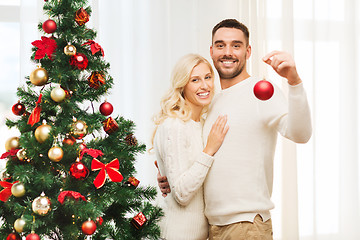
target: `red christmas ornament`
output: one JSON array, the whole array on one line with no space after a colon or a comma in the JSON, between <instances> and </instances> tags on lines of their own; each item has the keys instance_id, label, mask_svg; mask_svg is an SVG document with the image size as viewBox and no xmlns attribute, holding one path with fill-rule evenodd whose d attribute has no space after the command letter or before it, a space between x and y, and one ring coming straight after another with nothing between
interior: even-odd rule
<instances>
[{"instance_id":1,"label":"red christmas ornament","mask_svg":"<svg viewBox=\"0 0 360 240\"><path fill-rule=\"evenodd\" d=\"M141 212L139 213L134 217L133 218L131 221L132 225L137 229L138 229L142 228L147 221L147 219L143 213Z\"/></svg>"},{"instance_id":2,"label":"red christmas ornament","mask_svg":"<svg viewBox=\"0 0 360 240\"><path fill-rule=\"evenodd\" d=\"M81 228L83 233L86 235L92 235L96 230L96 223L94 221L90 220L89 220L83 223Z\"/></svg>"},{"instance_id":3,"label":"red christmas ornament","mask_svg":"<svg viewBox=\"0 0 360 240\"><path fill-rule=\"evenodd\" d=\"M20 116L24 114L26 110L25 106L21 103L19 102L15 104L14 104L12 108L12 112L16 115Z\"/></svg>"},{"instance_id":4,"label":"red christmas ornament","mask_svg":"<svg viewBox=\"0 0 360 240\"><path fill-rule=\"evenodd\" d=\"M102 115L106 116L110 115L113 111L113 107L112 104L106 101L100 105L99 110Z\"/></svg>"},{"instance_id":5,"label":"red christmas ornament","mask_svg":"<svg viewBox=\"0 0 360 240\"><path fill-rule=\"evenodd\" d=\"M255 85L253 90L256 97L259 99L264 101L270 99L272 96L274 92L274 88L272 84L269 81L263 80L260 81L255 84Z\"/></svg>"},{"instance_id":6,"label":"red christmas ornament","mask_svg":"<svg viewBox=\"0 0 360 240\"><path fill-rule=\"evenodd\" d=\"M30 233L30 234L26 236L26 240L41 240L39 236L40 235L38 235L35 233Z\"/></svg>"},{"instance_id":7,"label":"red christmas ornament","mask_svg":"<svg viewBox=\"0 0 360 240\"><path fill-rule=\"evenodd\" d=\"M88 78L88 80L89 86L95 89L97 89L101 86L105 84L105 78L103 73L102 72L94 71Z\"/></svg>"},{"instance_id":8,"label":"red christmas ornament","mask_svg":"<svg viewBox=\"0 0 360 240\"><path fill-rule=\"evenodd\" d=\"M118 130L119 127L116 121L111 117L109 117L109 118L105 120L102 122L104 127L104 131L109 134L110 134Z\"/></svg>"},{"instance_id":9,"label":"red christmas ornament","mask_svg":"<svg viewBox=\"0 0 360 240\"><path fill-rule=\"evenodd\" d=\"M86 178L89 174L89 169L81 162L76 162L72 164L70 168L70 172L71 176L75 178L75 179L82 180Z\"/></svg>"},{"instance_id":10,"label":"red christmas ornament","mask_svg":"<svg viewBox=\"0 0 360 240\"><path fill-rule=\"evenodd\" d=\"M57 28L56 22L50 19L48 20L47 20L43 23L42 27L45 32L50 34L51 33L55 32Z\"/></svg>"},{"instance_id":11,"label":"red christmas ornament","mask_svg":"<svg viewBox=\"0 0 360 240\"><path fill-rule=\"evenodd\" d=\"M18 233L14 232L15 233L11 233L7 236L6 240L21 240L20 235Z\"/></svg>"},{"instance_id":12,"label":"red christmas ornament","mask_svg":"<svg viewBox=\"0 0 360 240\"><path fill-rule=\"evenodd\" d=\"M67 137L63 140L63 144L69 145L73 145L76 141L76 139L72 136L65 136Z\"/></svg>"},{"instance_id":13,"label":"red christmas ornament","mask_svg":"<svg viewBox=\"0 0 360 240\"><path fill-rule=\"evenodd\" d=\"M81 53L74 54L76 55L71 56L69 61L71 66L75 67L81 70L83 70L87 68L88 64L88 60L86 56L87 55L85 55Z\"/></svg>"}]
</instances>

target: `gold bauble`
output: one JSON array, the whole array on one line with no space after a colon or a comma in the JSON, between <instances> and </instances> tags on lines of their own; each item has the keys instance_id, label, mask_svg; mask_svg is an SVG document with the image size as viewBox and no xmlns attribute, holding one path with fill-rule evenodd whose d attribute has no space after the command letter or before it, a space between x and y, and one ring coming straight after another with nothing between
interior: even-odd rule
<instances>
[{"instance_id":1,"label":"gold bauble","mask_svg":"<svg viewBox=\"0 0 360 240\"><path fill-rule=\"evenodd\" d=\"M21 161L23 161L27 159L26 152L26 150L25 149L21 149L16 153L18 154L16 154L18 159Z\"/></svg>"},{"instance_id":2,"label":"gold bauble","mask_svg":"<svg viewBox=\"0 0 360 240\"><path fill-rule=\"evenodd\" d=\"M35 137L38 142L41 143L45 142L49 137L50 136L51 126L44 123L43 124L36 128L35 133Z\"/></svg>"},{"instance_id":3,"label":"gold bauble","mask_svg":"<svg viewBox=\"0 0 360 240\"><path fill-rule=\"evenodd\" d=\"M51 94L51 98L56 102L61 102L66 98L66 94L65 90L60 87L55 87L57 88L52 89Z\"/></svg>"},{"instance_id":4,"label":"gold bauble","mask_svg":"<svg viewBox=\"0 0 360 240\"><path fill-rule=\"evenodd\" d=\"M43 68L40 67L36 69L30 74L30 79L31 83L37 86L42 86L46 84L48 80L48 72Z\"/></svg>"},{"instance_id":5,"label":"gold bauble","mask_svg":"<svg viewBox=\"0 0 360 240\"><path fill-rule=\"evenodd\" d=\"M10 138L6 141L5 146L6 151L14 150L19 148L19 137L12 137Z\"/></svg>"},{"instance_id":6,"label":"gold bauble","mask_svg":"<svg viewBox=\"0 0 360 240\"><path fill-rule=\"evenodd\" d=\"M65 54L69 56L72 56L76 54L76 47L70 44L69 43L66 47L65 45L64 52Z\"/></svg>"},{"instance_id":7,"label":"gold bauble","mask_svg":"<svg viewBox=\"0 0 360 240\"><path fill-rule=\"evenodd\" d=\"M23 184L19 182L18 182L14 184L13 184L11 188L11 193L16 197L20 197L24 196L26 192L24 184Z\"/></svg>"},{"instance_id":8,"label":"gold bauble","mask_svg":"<svg viewBox=\"0 0 360 240\"><path fill-rule=\"evenodd\" d=\"M14 229L17 230L15 231L19 233L23 232L24 226L26 225L26 221L22 218L18 218L14 223Z\"/></svg>"},{"instance_id":9,"label":"gold bauble","mask_svg":"<svg viewBox=\"0 0 360 240\"><path fill-rule=\"evenodd\" d=\"M87 125L84 121L80 120L77 120L73 122L71 126L71 135L77 139L81 139L87 134L87 130L88 126Z\"/></svg>"},{"instance_id":10,"label":"gold bauble","mask_svg":"<svg viewBox=\"0 0 360 240\"><path fill-rule=\"evenodd\" d=\"M63 157L64 154L62 148L58 147L59 146L55 146L49 149L51 150L48 151L48 155L49 159L55 162L59 162Z\"/></svg>"},{"instance_id":11,"label":"gold bauble","mask_svg":"<svg viewBox=\"0 0 360 240\"><path fill-rule=\"evenodd\" d=\"M49 198L43 193L38 197L33 200L32 204L32 208L33 212L41 216L48 214L51 209L51 202Z\"/></svg>"}]
</instances>

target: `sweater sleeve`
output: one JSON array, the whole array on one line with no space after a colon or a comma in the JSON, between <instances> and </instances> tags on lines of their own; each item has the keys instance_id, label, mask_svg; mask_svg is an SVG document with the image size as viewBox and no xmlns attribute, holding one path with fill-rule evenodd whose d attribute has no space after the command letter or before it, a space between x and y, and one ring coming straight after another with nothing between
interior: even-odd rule
<instances>
[{"instance_id":1,"label":"sweater sleeve","mask_svg":"<svg viewBox=\"0 0 360 240\"><path fill-rule=\"evenodd\" d=\"M281 135L297 143L306 143L310 138L312 134L311 116L306 94L302 83L299 84L294 86L289 85L288 109L288 113L281 118L278 126L278 130Z\"/></svg>"},{"instance_id":2,"label":"sweater sleeve","mask_svg":"<svg viewBox=\"0 0 360 240\"><path fill-rule=\"evenodd\" d=\"M181 205L187 205L202 185L210 167L212 165L214 158L202 152L202 149L196 149L194 152L194 147L191 143L191 135L193 134L187 125L178 120L173 120L172 124L164 126L160 129L161 133L161 141L163 145L163 157L164 169L171 188L171 192L175 200ZM186 158L195 159L191 164L187 164L190 160Z\"/></svg>"}]
</instances>

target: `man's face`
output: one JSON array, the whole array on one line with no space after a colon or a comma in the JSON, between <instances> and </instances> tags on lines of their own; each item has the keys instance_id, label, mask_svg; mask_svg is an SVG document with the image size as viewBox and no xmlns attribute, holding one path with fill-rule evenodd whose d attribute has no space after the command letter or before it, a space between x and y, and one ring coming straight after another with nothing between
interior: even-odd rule
<instances>
[{"instance_id":1,"label":"man's face","mask_svg":"<svg viewBox=\"0 0 360 240\"><path fill-rule=\"evenodd\" d=\"M251 47L247 43L246 39L242 31L238 29L234 28L220 28L214 33L212 45L210 48L210 52L214 65L218 72L221 79L230 79L234 78L242 73L246 66L246 60L250 57L251 51Z\"/></svg>"}]
</instances>

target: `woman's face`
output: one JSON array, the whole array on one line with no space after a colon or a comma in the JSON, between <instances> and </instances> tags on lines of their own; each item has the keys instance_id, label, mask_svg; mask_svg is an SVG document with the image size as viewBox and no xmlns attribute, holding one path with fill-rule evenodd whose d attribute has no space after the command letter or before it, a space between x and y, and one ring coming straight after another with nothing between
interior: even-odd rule
<instances>
[{"instance_id":1,"label":"woman's face","mask_svg":"<svg viewBox=\"0 0 360 240\"><path fill-rule=\"evenodd\" d=\"M194 67L191 73L189 82L185 85L184 90L184 98L191 108L202 108L207 105L211 102L213 96L214 84L214 80L211 73L210 69L206 63L201 63Z\"/></svg>"}]
</instances>

